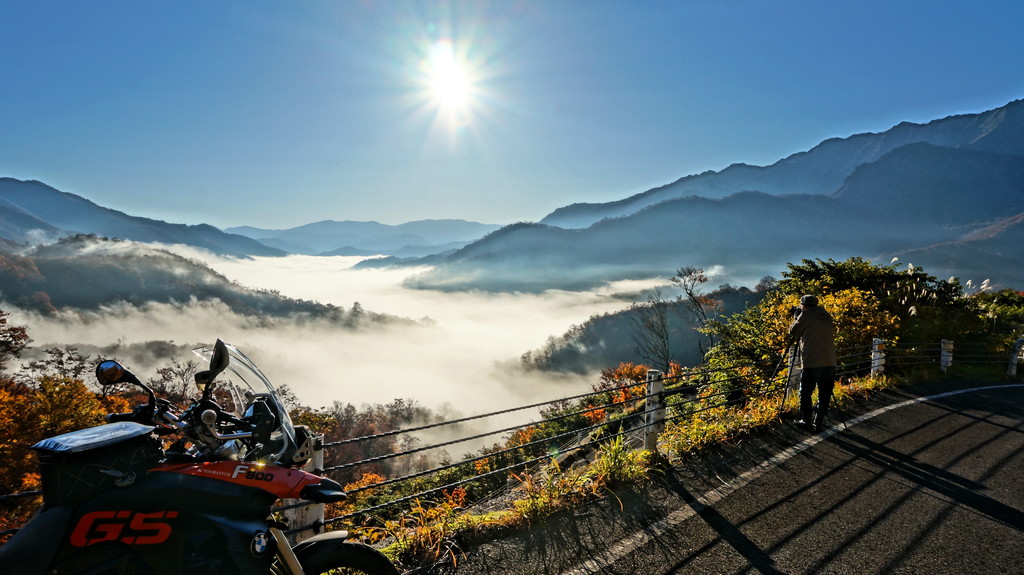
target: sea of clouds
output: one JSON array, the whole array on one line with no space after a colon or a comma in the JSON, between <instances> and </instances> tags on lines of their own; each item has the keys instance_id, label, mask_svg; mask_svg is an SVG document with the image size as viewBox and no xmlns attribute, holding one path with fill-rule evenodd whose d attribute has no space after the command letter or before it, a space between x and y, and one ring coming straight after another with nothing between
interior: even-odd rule
<instances>
[{"instance_id":1,"label":"sea of clouds","mask_svg":"<svg viewBox=\"0 0 1024 575\"><path fill-rule=\"evenodd\" d=\"M630 303L615 294L642 291L650 282L625 282L592 292L551 291L540 294L470 292L450 293L404 288L403 281L422 270L353 269L360 258L300 256L277 258L230 259L175 246L175 252L199 260L243 286L278 291L287 297L317 301L350 309L356 301L366 310L415 320L352 330L317 322L266 321L238 315L217 304L113 306L96 313L72 313L44 316L15 311L11 322L27 326L37 349L55 345L107 346L115 342L124 346L153 341L172 341L180 346L211 343L218 337L241 348L277 385L287 384L307 406L320 407L340 401L358 405L387 403L397 398L417 400L424 407L467 414L503 409L590 391L598 374L568 375L525 372L519 367L519 357L593 315L624 309ZM135 371L155 370L157 357L120 357ZM187 354L178 360L197 359Z\"/></svg>"}]
</instances>

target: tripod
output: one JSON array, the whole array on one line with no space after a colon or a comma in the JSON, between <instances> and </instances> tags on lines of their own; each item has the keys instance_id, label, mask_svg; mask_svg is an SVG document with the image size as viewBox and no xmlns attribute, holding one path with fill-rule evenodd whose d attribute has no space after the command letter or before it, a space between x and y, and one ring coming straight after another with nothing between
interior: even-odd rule
<instances>
[{"instance_id":1,"label":"tripod","mask_svg":"<svg viewBox=\"0 0 1024 575\"><path fill-rule=\"evenodd\" d=\"M786 382L784 388L784 394L778 411L781 413L788 398L789 391L792 384L792 369L795 362L795 349L796 341L791 338L788 340L780 359L774 372L771 380L774 381L781 369L784 362L788 359Z\"/></svg>"}]
</instances>

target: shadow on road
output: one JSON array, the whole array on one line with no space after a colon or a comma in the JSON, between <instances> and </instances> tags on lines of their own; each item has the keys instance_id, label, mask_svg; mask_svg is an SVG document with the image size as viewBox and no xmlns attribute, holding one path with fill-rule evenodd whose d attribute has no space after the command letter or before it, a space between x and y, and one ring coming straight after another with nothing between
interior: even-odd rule
<instances>
[{"instance_id":1,"label":"shadow on road","mask_svg":"<svg viewBox=\"0 0 1024 575\"><path fill-rule=\"evenodd\" d=\"M670 477L666 482L670 489L681 497L693 510L702 519L729 545L749 561L750 565L759 572L766 575L781 575L784 573L775 568L775 562L770 555L749 538L735 525L723 516L712 506L708 506L701 503L674 477ZM682 572L692 558L699 556L706 550L707 546L691 554L688 558L676 563L672 568L672 572Z\"/></svg>"},{"instance_id":2,"label":"shadow on road","mask_svg":"<svg viewBox=\"0 0 1024 575\"><path fill-rule=\"evenodd\" d=\"M624 489L590 506L554 515L539 526L515 533L477 549L456 569L431 572L464 575L546 574L567 575L658 573L870 573L997 572L1020 562L1016 551L1024 540L1024 506L1018 480L1024 456L1024 405L1018 392L975 393L929 401L899 391L890 395L886 405L907 404L847 428L841 423L821 436L810 436L779 425L760 435L680 464L641 488ZM762 470L741 481L736 481L756 469Z\"/></svg>"}]
</instances>

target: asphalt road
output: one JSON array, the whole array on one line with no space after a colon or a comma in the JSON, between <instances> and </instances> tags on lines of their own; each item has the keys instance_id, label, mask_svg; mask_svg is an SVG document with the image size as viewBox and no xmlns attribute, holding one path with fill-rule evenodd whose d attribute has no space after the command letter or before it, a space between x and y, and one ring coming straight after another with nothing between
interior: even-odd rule
<instances>
[{"instance_id":1,"label":"asphalt road","mask_svg":"<svg viewBox=\"0 0 1024 575\"><path fill-rule=\"evenodd\" d=\"M819 574L1024 574L1024 384L942 382L887 394L854 413L837 414L843 421L818 436L782 427L752 445L738 446L735 454L723 453L713 462L699 462L666 475L651 489L621 494L593 508L553 519L550 524L470 552L456 572L464 574L547 573L563 575L712 573Z\"/></svg>"}]
</instances>

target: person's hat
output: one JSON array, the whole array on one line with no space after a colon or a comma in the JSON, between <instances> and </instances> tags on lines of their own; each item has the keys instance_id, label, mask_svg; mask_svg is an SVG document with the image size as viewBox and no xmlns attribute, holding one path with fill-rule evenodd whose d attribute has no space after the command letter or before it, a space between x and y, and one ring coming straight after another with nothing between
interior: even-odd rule
<instances>
[{"instance_id":1,"label":"person's hat","mask_svg":"<svg viewBox=\"0 0 1024 575\"><path fill-rule=\"evenodd\" d=\"M809 307L816 307L818 304L818 300L816 296L810 295L803 295L800 301L802 306Z\"/></svg>"}]
</instances>

